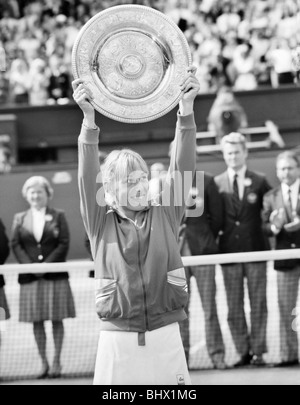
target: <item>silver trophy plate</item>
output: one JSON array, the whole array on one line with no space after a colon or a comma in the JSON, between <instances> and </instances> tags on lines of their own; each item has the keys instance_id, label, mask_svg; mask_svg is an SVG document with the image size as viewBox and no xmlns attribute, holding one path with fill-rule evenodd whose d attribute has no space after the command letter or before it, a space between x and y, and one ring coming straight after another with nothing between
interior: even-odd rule
<instances>
[{"instance_id":1,"label":"silver trophy plate","mask_svg":"<svg viewBox=\"0 0 300 405\"><path fill-rule=\"evenodd\" d=\"M129 123L140 123L152 121L168 113L177 105L181 97L180 84L184 78L192 61L190 50L184 34L172 20L160 12L149 7L134 5L124 5L110 8L99 13L89 20L81 30L75 43L72 56L72 66L74 78L81 78L86 82L92 91L95 98L92 102L94 108L102 114L114 120Z\"/></svg>"}]
</instances>

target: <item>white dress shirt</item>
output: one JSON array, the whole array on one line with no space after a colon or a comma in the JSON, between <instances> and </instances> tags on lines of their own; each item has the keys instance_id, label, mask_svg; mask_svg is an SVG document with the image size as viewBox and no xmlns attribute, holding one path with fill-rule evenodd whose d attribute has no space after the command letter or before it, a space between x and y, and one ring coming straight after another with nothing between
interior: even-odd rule
<instances>
[{"instance_id":1,"label":"white dress shirt","mask_svg":"<svg viewBox=\"0 0 300 405\"><path fill-rule=\"evenodd\" d=\"M33 228L33 234L37 242L40 242L42 238L43 233L45 224L46 208L43 208L39 210L32 208Z\"/></svg>"},{"instance_id":2,"label":"white dress shirt","mask_svg":"<svg viewBox=\"0 0 300 405\"><path fill-rule=\"evenodd\" d=\"M238 175L237 181L238 183L239 194L240 200L243 200L245 188L245 183L247 167L245 166L237 172L230 168L228 168L228 174L231 187L232 191L235 178L236 175Z\"/></svg>"},{"instance_id":3,"label":"white dress shirt","mask_svg":"<svg viewBox=\"0 0 300 405\"><path fill-rule=\"evenodd\" d=\"M289 198L289 190L291 190L291 199L293 212L296 212L298 204L299 197L300 183L300 179L298 179L293 185L289 186L286 184L282 183L281 185L283 196L284 202L286 206L289 206L290 205Z\"/></svg>"}]
</instances>

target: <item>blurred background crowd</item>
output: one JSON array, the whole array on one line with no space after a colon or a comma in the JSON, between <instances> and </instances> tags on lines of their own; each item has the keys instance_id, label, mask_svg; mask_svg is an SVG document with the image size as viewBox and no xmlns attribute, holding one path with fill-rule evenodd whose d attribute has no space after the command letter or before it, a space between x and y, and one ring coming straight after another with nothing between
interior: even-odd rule
<instances>
[{"instance_id":1,"label":"blurred background crowd","mask_svg":"<svg viewBox=\"0 0 300 405\"><path fill-rule=\"evenodd\" d=\"M275 88L282 85L297 83L297 73L293 69L292 52L300 42L300 2L296 0L207 0L137 0L133 1L107 0L1 0L0 7L0 92L0 103L23 103L37 105L60 103L68 103L71 97L70 81L72 80L71 63L72 48L81 27L93 16L102 10L112 6L131 3L150 6L170 16L178 25L184 33L190 45L193 55L194 64L198 66L198 79L200 80L202 93L216 92L224 84L230 86L235 90L250 90L267 86Z\"/></svg>"}]
</instances>

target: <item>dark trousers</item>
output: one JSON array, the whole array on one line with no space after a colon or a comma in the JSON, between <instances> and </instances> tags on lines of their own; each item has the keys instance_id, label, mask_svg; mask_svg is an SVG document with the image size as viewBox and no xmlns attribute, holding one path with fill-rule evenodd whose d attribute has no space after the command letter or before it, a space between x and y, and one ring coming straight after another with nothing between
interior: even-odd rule
<instances>
[{"instance_id":1,"label":"dark trousers","mask_svg":"<svg viewBox=\"0 0 300 405\"><path fill-rule=\"evenodd\" d=\"M217 312L216 299L215 266L211 265L206 266L188 267L186 269L186 276L189 290L190 292L190 281L192 276L195 277L202 304L205 320L206 343L208 352L212 360L213 360L216 355L218 358L223 360L225 356L225 350ZM188 317L186 320L180 323L181 334L187 360L189 357L190 342L189 325L189 302L186 309Z\"/></svg>"},{"instance_id":2,"label":"dark trousers","mask_svg":"<svg viewBox=\"0 0 300 405\"><path fill-rule=\"evenodd\" d=\"M267 278L266 263L247 263L243 264L235 264L222 266L225 288L227 297L228 311L228 322L232 336L237 352L242 356L251 353L257 355L261 355L267 352L266 338L267 324L267 300L266 296ZM246 318L244 304L244 284L245 278L247 281L251 311L251 329L249 333Z\"/></svg>"},{"instance_id":3,"label":"dark trousers","mask_svg":"<svg viewBox=\"0 0 300 405\"><path fill-rule=\"evenodd\" d=\"M297 302L299 290L300 271L300 267L298 267L293 270L285 272L278 272L277 276L278 294L278 299L280 315L280 341L281 357L282 361L293 361L298 359L298 343L297 328L292 326L297 325L297 320L295 320L295 316L297 316Z\"/></svg>"}]
</instances>

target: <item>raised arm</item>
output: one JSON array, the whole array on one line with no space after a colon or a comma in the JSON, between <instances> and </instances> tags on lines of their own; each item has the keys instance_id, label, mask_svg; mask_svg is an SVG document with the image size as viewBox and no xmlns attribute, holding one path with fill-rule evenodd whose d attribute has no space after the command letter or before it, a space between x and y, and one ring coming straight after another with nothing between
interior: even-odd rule
<instances>
[{"instance_id":1,"label":"raised arm","mask_svg":"<svg viewBox=\"0 0 300 405\"><path fill-rule=\"evenodd\" d=\"M170 224L178 229L184 214L186 206L185 202L188 198L196 168L196 127L194 117L194 101L199 92L200 86L198 81L195 76L195 69L190 67L187 75L181 86L182 98L180 102L175 138L172 149L171 156L170 166L162 196L162 203L170 219Z\"/></svg>"},{"instance_id":2,"label":"raised arm","mask_svg":"<svg viewBox=\"0 0 300 405\"><path fill-rule=\"evenodd\" d=\"M74 92L73 96L75 101L81 109L84 117L80 135L78 141L79 162L78 167L78 182L79 188L81 213L86 231L90 239L94 239L99 234L100 228L105 218L106 208L103 186L101 180L100 172L99 151L98 147L99 141L99 129L95 123L95 110L90 102L93 98L93 95L84 82L80 79L73 81L72 85Z\"/></svg>"}]
</instances>

